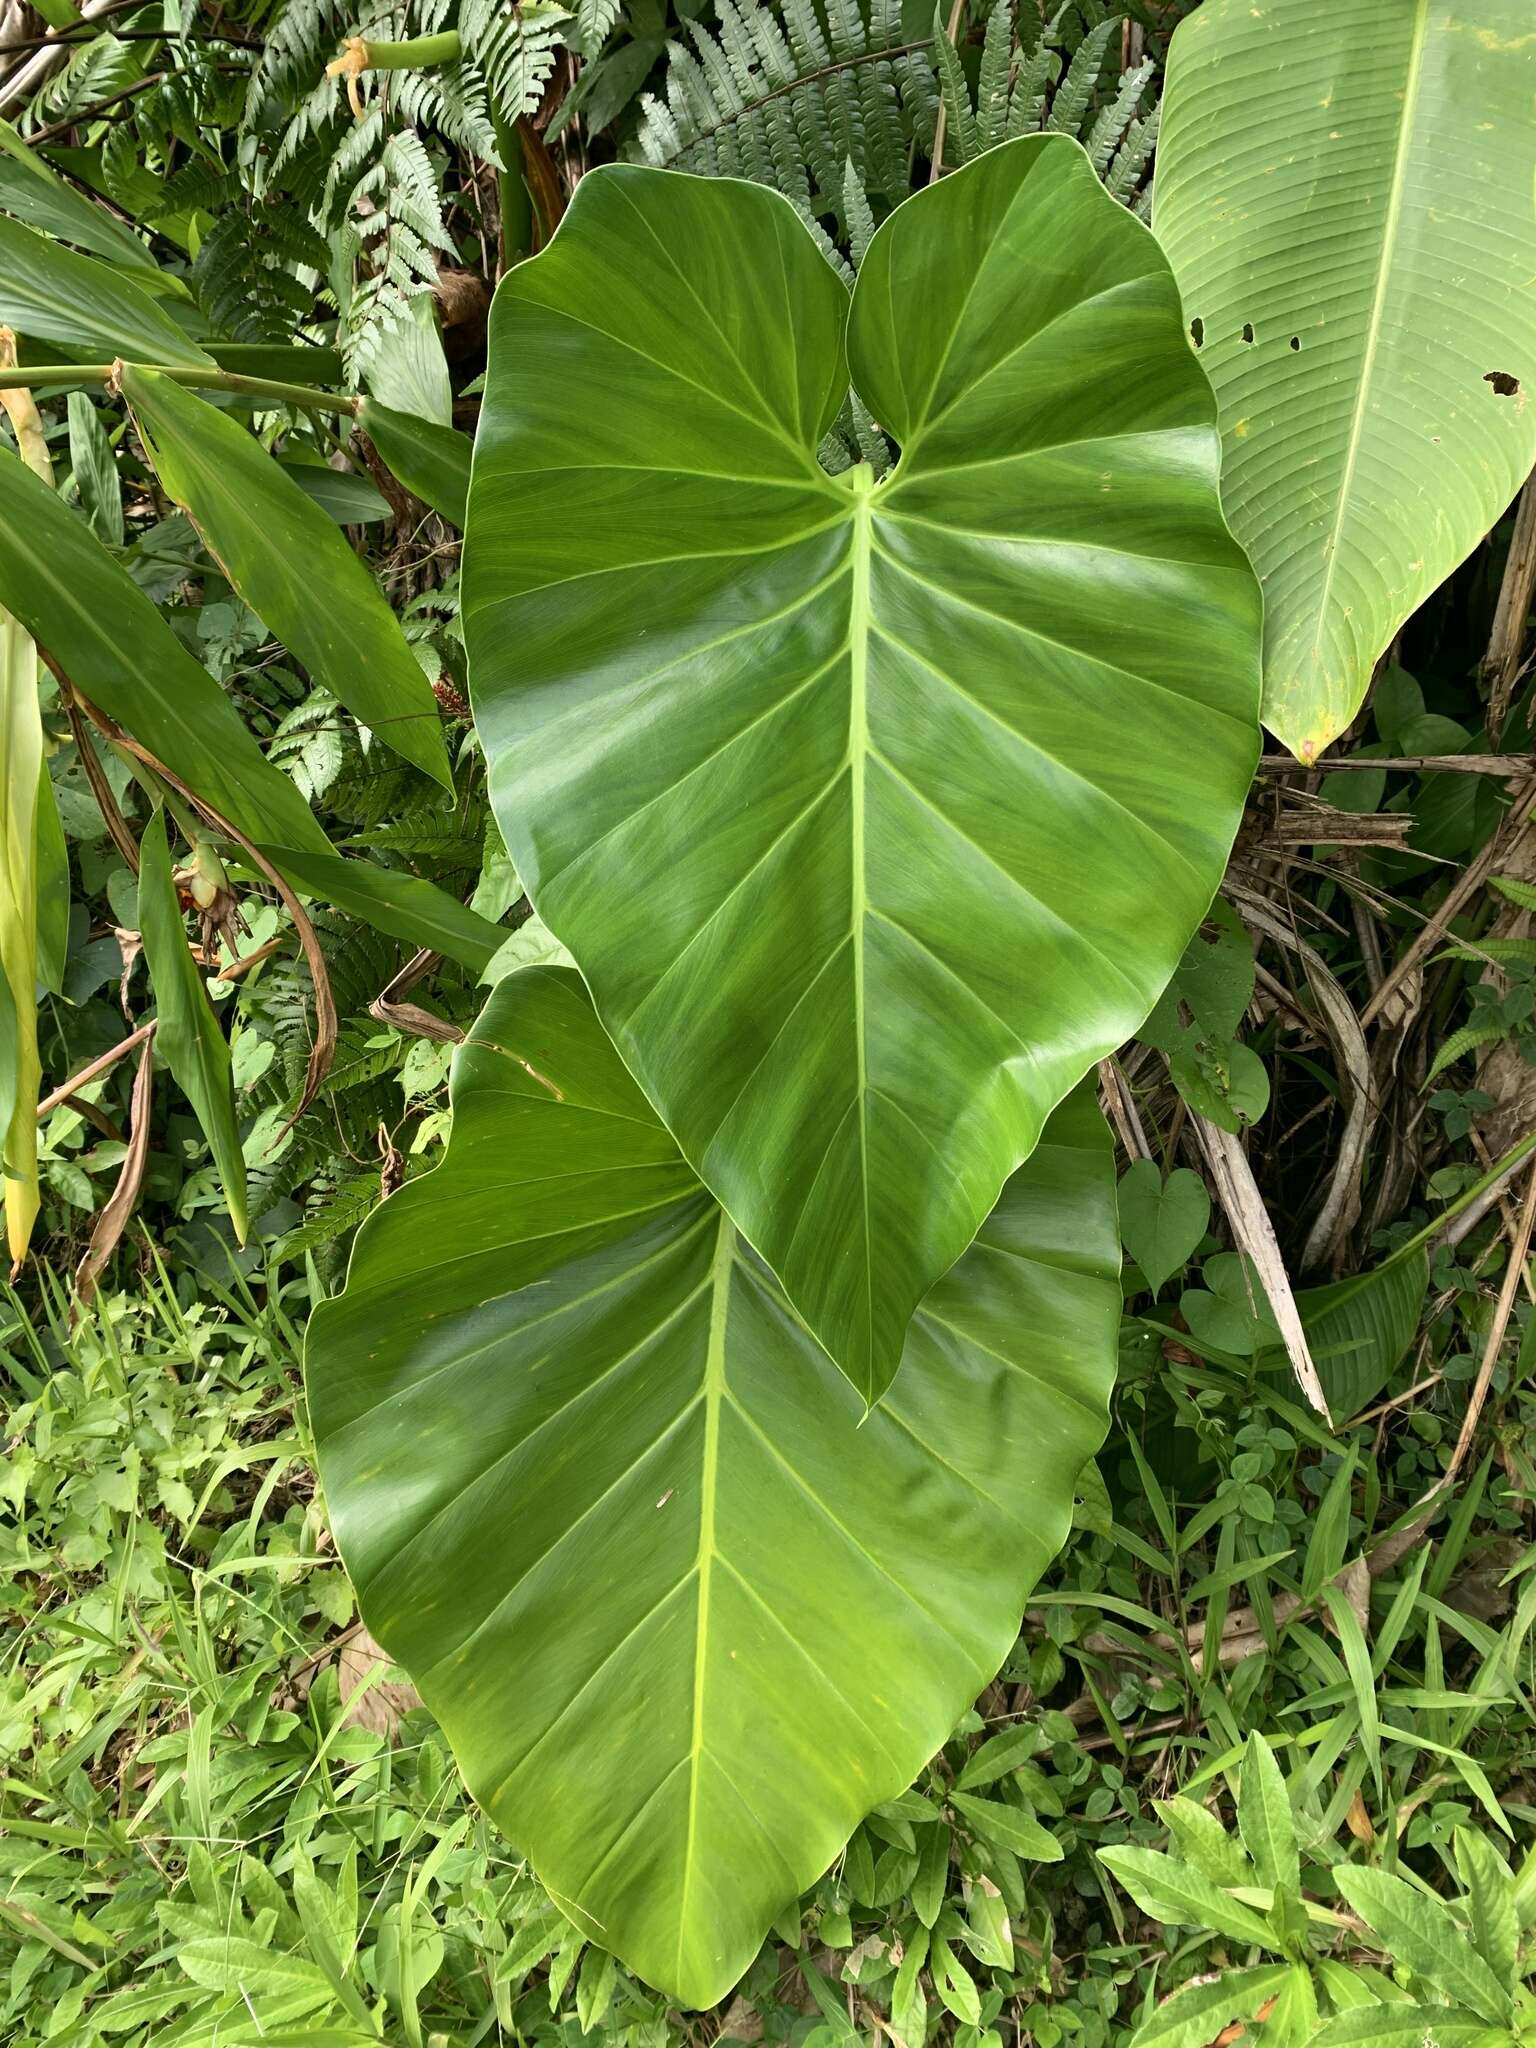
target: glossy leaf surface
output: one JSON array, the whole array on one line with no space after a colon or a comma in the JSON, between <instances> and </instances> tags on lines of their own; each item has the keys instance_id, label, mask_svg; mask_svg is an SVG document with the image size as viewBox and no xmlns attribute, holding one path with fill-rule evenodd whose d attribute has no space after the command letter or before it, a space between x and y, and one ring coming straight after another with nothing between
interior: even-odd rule
<instances>
[{"instance_id":1,"label":"glossy leaf surface","mask_svg":"<svg viewBox=\"0 0 1536 2048\"><path fill-rule=\"evenodd\" d=\"M1148 1012L1211 899L1256 753L1259 594L1219 515L1213 401L1184 337L1172 278L1152 238L1104 192L1076 144L1049 136L1002 146L900 207L873 239L852 302L786 201L756 185L615 166L584 179L552 245L498 288L466 543L465 614L473 698L503 837L541 916L577 959L622 1054L692 1161L861 1394L879 1397L917 1301L963 1250L1054 1104ZM815 454L844 397L852 379L903 455L889 479L825 473Z\"/></svg>"},{"instance_id":2,"label":"glossy leaf surface","mask_svg":"<svg viewBox=\"0 0 1536 2048\"><path fill-rule=\"evenodd\" d=\"M119 356L184 368L211 368L211 361L155 299L127 276L90 256L80 255L0 213L0 322L36 340L50 340L87 351L96 361L109 362Z\"/></svg>"},{"instance_id":3,"label":"glossy leaf surface","mask_svg":"<svg viewBox=\"0 0 1536 2048\"><path fill-rule=\"evenodd\" d=\"M29 225L118 264L133 266L158 275L154 258L145 244L116 217L64 181L26 141L9 121L0 120L0 207Z\"/></svg>"},{"instance_id":4,"label":"glossy leaf surface","mask_svg":"<svg viewBox=\"0 0 1536 2048\"><path fill-rule=\"evenodd\" d=\"M156 1051L191 1104L210 1148L237 1237L244 1243L248 1230L246 1175L235 1110L230 1049L211 1006L202 977L192 957L174 880L163 811L156 809L141 837L138 888L139 925L157 1010Z\"/></svg>"},{"instance_id":5,"label":"glossy leaf surface","mask_svg":"<svg viewBox=\"0 0 1536 2048\"><path fill-rule=\"evenodd\" d=\"M123 391L164 487L189 515L236 591L306 669L384 743L452 789L440 717L428 680L374 579L330 517L238 422L162 375L130 365L122 374Z\"/></svg>"},{"instance_id":6,"label":"glossy leaf surface","mask_svg":"<svg viewBox=\"0 0 1536 2048\"><path fill-rule=\"evenodd\" d=\"M84 523L14 456L0 448L0 601L57 660L76 687L241 831L272 854L300 883L409 942L445 952L479 972L501 940L496 928L428 881L343 859L335 850L293 782L267 761L230 699L187 650L128 572L99 546Z\"/></svg>"},{"instance_id":7,"label":"glossy leaf surface","mask_svg":"<svg viewBox=\"0 0 1536 2048\"><path fill-rule=\"evenodd\" d=\"M469 1785L585 1931L684 2004L713 2003L750 1963L773 1917L829 1864L866 1810L903 1790L1007 1652L1028 1589L1069 1528L1074 1474L1103 1436L1119 1306L1111 1149L1090 1092L1065 1103L967 1255L922 1305L889 1396L870 1416L682 1159L603 1033L576 974L533 967L500 982L455 1064L453 1134L445 1166L395 1195L361 1230L345 1294L316 1311L307 1346L306 1378L329 1514L371 1631L409 1671L450 1737Z\"/></svg>"},{"instance_id":8,"label":"glossy leaf surface","mask_svg":"<svg viewBox=\"0 0 1536 2048\"><path fill-rule=\"evenodd\" d=\"M36 1030L36 985L38 978L38 797L45 770L37 685L38 659L34 643L18 621L0 608L0 1167L3 1177L8 1263L14 1267L25 1256L39 1207L36 1103L41 1073Z\"/></svg>"},{"instance_id":9,"label":"glossy leaf surface","mask_svg":"<svg viewBox=\"0 0 1536 2048\"><path fill-rule=\"evenodd\" d=\"M1364 698L1375 662L1405 620L1484 536L1536 463L1536 43L1529 0L1205 0L1173 36L1159 145L1154 217L1221 404L1226 513L1259 570L1266 598L1264 722L1303 759L1311 759L1348 725Z\"/></svg>"},{"instance_id":10,"label":"glossy leaf surface","mask_svg":"<svg viewBox=\"0 0 1536 2048\"><path fill-rule=\"evenodd\" d=\"M460 530L464 529L473 445L464 434L439 422L395 411L370 396L362 399L357 416L359 426L369 435L380 458L398 481Z\"/></svg>"}]
</instances>

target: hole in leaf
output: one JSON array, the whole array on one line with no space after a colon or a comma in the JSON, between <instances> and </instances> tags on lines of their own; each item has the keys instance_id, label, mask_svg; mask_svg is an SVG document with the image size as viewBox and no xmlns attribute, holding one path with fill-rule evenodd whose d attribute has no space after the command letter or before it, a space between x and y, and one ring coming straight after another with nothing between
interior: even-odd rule
<instances>
[{"instance_id":1,"label":"hole in leaf","mask_svg":"<svg viewBox=\"0 0 1536 2048\"><path fill-rule=\"evenodd\" d=\"M1495 370L1485 373L1483 381L1488 382L1499 397L1514 397L1520 395L1521 387L1518 377L1506 372Z\"/></svg>"},{"instance_id":2,"label":"hole in leaf","mask_svg":"<svg viewBox=\"0 0 1536 2048\"><path fill-rule=\"evenodd\" d=\"M1299 352L1301 348L1301 344L1299 336L1293 335L1290 339L1289 345L1292 350Z\"/></svg>"},{"instance_id":3,"label":"hole in leaf","mask_svg":"<svg viewBox=\"0 0 1536 2048\"><path fill-rule=\"evenodd\" d=\"M1203 346L1205 330L1203 319L1197 316L1190 321L1190 332L1193 344L1197 350Z\"/></svg>"},{"instance_id":4,"label":"hole in leaf","mask_svg":"<svg viewBox=\"0 0 1536 2048\"><path fill-rule=\"evenodd\" d=\"M1241 339L1246 344L1252 344L1255 339L1254 327L1251 322L1244 324L1241 333Z\"/></svg>"}]
</instances>

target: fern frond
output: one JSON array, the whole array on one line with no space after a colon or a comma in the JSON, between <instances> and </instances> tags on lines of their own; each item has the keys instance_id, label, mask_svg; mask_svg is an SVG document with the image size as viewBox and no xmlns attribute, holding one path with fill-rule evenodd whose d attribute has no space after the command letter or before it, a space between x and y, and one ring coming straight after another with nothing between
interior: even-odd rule
<instances>
[{"instance_id":1,"label":"fern frond","mask_svg":"<svg viewBox=\"0 0 1536 2048\"><path fill-rule=\"evenodd\" d=\"M784 0L782 18L760 0L716 0L715 26L687 22L687 41L670 45L663 94L642 96L640 128L626 151L634 159L712 174L738 175L773 186L791 200L810 224L829 213L848 234L848 165L869 211L894 205L906 192L910 146L930 141L937 91L926 46L915 52L902 42L899 0L827 0L821 10L809 0Z\"/></svg>"},{"instance_id":2,"label":"fern frond","mask_svg":"<svg viewBox=\"0 0 1536 2048\"><path fill-rule=\"evenodd\" d=\"M1453 1032L1439 1048L1422 1085L1426 1087L1449 1066L1482 1046L1508 1037L1511 1029L1501 1018L1484 1022L1468 1024Z\"/></svg>"},{"instance_id":3,"label":"fern frond","mask_svg":"<svg viewBox=\"0 0 1536 2048\"><path fill-rule=\"evenodd\" d=\"M491 101L503 121L509 124L537 109L553 69L562 26L572 18L568 9L548 0L460 0L459 27L464 46L484 79Z\"/></svg>"},{"instance_id":4,"label":"fern frond","mask_svg":"<svg viewBox=\"0 0 1536 2048\"><path fill-rule=\"evenodd\" d=\"M1109 39L1120 25L1118 18L1111 16L1089 32L1078 46L1054 95L1045 125L1048 131L1064 133L1076 138L1080 135L1084 119L1102 74Z\"/></svg>"}]
</instances>

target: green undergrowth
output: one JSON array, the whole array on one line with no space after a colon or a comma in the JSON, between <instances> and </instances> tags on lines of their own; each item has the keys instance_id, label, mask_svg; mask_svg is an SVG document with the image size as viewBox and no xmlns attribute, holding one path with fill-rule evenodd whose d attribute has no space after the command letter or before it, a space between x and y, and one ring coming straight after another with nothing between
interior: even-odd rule
<instances>
[{"instance_id":1,"label":"green undergrowth","mask_svg":"<svg viewBox=\"0 0 1536 2048\"><path fill-rule=\"evenodd\" d=\"M1453 1504L1414 1540L1415 1508L1446 1465L1465 1393L1459 1377L1330 1436L1265 1366L1209 1358L1128 1317L1114 1433L1081 1484L1074 1537L1032 1605L1006 1669L909 1794L869 1818L836 1868L782 1920L736 1997L715 2014L677 2014L580 1937L461 1788L442 1734L359 1639L351 1591L328 1539L309 1460L295 1337L319 1280L312 1266L177 1286L145 1246L132 1292L109 1295L70 1331L61 1296L28 1310L13 1293L0 1332L5 1398L0 1577L7 1609L0 1680L0 2038L8 2044L405 2044L600 2038L635 2045L730 2038L808 2044L1125 2044L1183 1981L1259 1958L1223 1931L1157 1924L1115 1883L1099 1850L1172 1847L1163 1802L1180 1793L1232 1826L1243 1746L1252 1730L1268 1738L1294 1815L1311 1918L1300 1939L1315 1963L1391 1964L1341 1908L1339 1867L1370 1863L1453 1893L1455 1831L1479 1830L1519 1872L1536 1828L1531 1640L1536 1611L1528 1394L1502 1386ZM1474 1276L1442 1262L1426 1340L1452 1362L1485 1308ZM590 1718L593 1749L609 1739L599 1701ZM1416 1384L1410 1361L1381 1398Z\"/></svg>"}]
</instances>

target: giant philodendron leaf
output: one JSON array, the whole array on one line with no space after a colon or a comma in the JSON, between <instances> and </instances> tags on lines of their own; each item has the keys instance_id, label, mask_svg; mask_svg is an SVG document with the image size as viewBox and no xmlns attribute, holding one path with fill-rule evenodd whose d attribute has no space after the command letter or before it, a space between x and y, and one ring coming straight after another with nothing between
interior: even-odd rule
<instances>
[{"instance_id":1,"label":"giant philodendron leaf","mask_svg":"<svg viewBox=\"0 0 1536 2048\"><path fill-rule=\"evenodd\" d=\"M1267 604L1263 720L1303 760L1312 760L1356 715L1377 659L1405 620L1484 536L1536 463L1536 21L1528 0L1205 0L1173 37L1158 154L1154 223L1177 277L1221 406L1225 509L1260 573Z\"/></svg>"},{"instance_id":2,"label":"giant philodendron leaf","mask_svg":"<svg viewBox=\"0 0 1536 2048\"><path fill-rule=\"evenodd\" d=\"M756 185L624 166L584 178L554 242L500 285L471 491L464 583L472 694L503 837L541 915L574 956L625 1059L697 1170L777 1275L806 1322L869 1400L889 1382L914 1305L963 1250L1055 1103L1150 1010L1217 886L1256 754L1258 588L1219 515L1214 404L1185 335L1165 258L1066 138L1036 137L1001 146L899 208L872 241L852 301L786 200ZM903 453L891 477L825 473L815 452L846 394L852 381Z\"/></svg>"},{"instance_id":3,"label":"giant philodendron leaf","mask_svg":"<svg viewBox=\"0 0 1536 2048\"><path fill-rule=\"evenodd\" d=\"M500 983L455 1063L453 1136L444 1166L394 1195L360 1232L345 1294L316 1311L307 1344L306 1383L329 1514L371 1631L409 1671L448 1734L470 1786L584 1931L685 2005L713 2003L749 1964L775 1914L825 1870L865 1811L904 1790L1008 1651L1029 1586L1066 1535L1074 1476L1104 1432L1119 1305L1111 1148L1088 1089L1063 1104L968 1253L922 1304L887 1400L869 1415L688 1167L602 1032L580 979L568 969L528 968Z\"/></svg>"}]
</instances>

